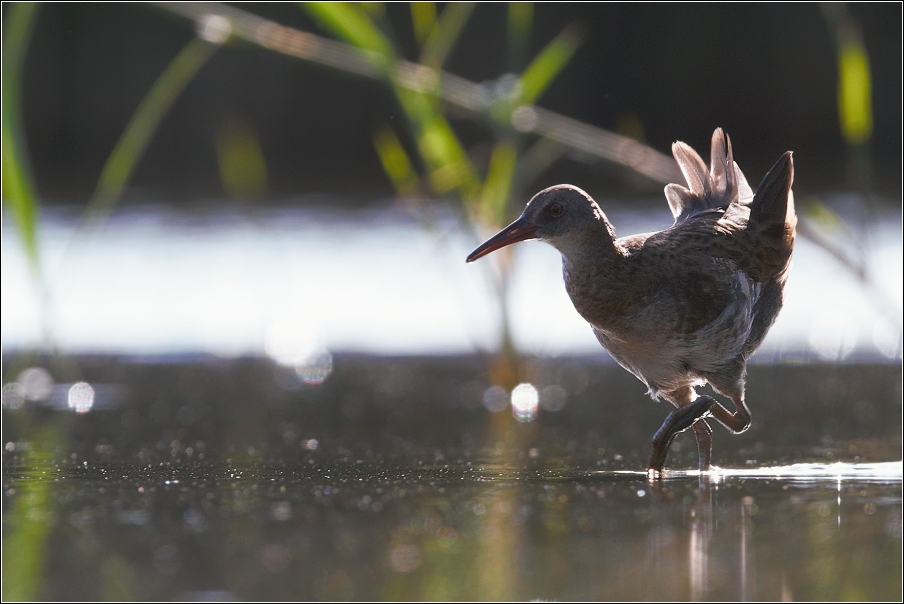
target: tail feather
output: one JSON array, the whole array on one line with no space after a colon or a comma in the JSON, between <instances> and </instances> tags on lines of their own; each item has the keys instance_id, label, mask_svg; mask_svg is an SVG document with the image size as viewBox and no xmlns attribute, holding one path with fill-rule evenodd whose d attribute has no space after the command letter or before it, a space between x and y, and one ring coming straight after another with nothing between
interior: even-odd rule
<instances>
[{"instance_id":1,"label":"tail feather","mask_svg":"<svg viewBox=\"0 0 904 604\"><path fill-rule=\"evenodd\" d=\"M721 128L717 128L713 135L711 142L711 160L709 184L712 192L726 193L737 190L735 179L733 154L730 141Z\"/></svg>"},{"instance_id":2,"label":"tail feather","mask_svg":"<svg viewBox=\"0 0 904 604\"><path fill-rule=\"evenodd\" d=\"M675 183L665 186L665 193L676 223L682 222L700 213L716 209L726 209L732 202L746 204L754 197L744 176L733 159L733 154L730 140L720 127L713 132L711 144L711 164L708 173L705 164L698 154L689 146L682 142L675 142L672 147L673 154L688 184L689 189Z\"/></svg>"},{"instance_id":3,"label":"tail feather","mask_svg":"<svg viewBox=\"0 0 904 604\"><path fill-rule=\"evenodd\" d=\"M672 147L673 154L689 186L690 190L694 195L701 196L705 195L708 183L705 163L692 147L680 141L674 143Z\"/></svg>"},{"instance_id":4,"label":"tail feather","mask_svg":"<svg viewBox=\"0 0 904 604\"><path fill-rule=\"evenodd\" d=\"M738 189L738 202L743 205L749 205L752 201L754 194L744 175L736 163L734 165L735 176Z\"/></svg>"},{"instance_id":5,"label":"tail feather","mask_svg":"<svg viewBox=\"0 0 904 604\"><path fill-rule=\"evenodd\" d=\"M792 152L788 151L779 159L762 180L750 205L751 210L750 222L765 225L771 223L789 223L795 218L791 187L793 183L794 172Z\"/></svg>"},{"instance_id":6,"label":"tail feather","mask_svg":"<svg viewBox=\"0 0 904 604\"><path fill-rule=\"evenodd\" d=\"M775 281L779 286L779 293L786 277L794 244L797 218L794 209L793 194L791 190L794 174L792 154L790 151L784 154L768 172L758 188L750 205L750 216L746 230L753 243L753 254L751 260L751 275L760 282L765 283Z\"/></svg>"}]
</instances>

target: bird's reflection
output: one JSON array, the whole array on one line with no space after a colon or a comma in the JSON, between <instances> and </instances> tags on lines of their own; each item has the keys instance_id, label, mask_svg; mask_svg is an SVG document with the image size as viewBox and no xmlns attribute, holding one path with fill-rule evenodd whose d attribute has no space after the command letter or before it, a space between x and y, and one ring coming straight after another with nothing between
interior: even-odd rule
<instances>
[{"instance_id":1,"label":"bird's reflection","mask_svg":"<svg viewBox=\"0 0 904 604\"><path fill-rule=\"evenodd\" d=\"M699 478L699 482L691 502L684 498L681 512L690 516L691 520L687 543L687 569L690 600L699 601L704 599L719 586L713 585L711 573L715 556L715 542L725 540L716 538L716 525L714 521L713 491L718 485L719 480L708 473L702 473ZM741 500L739 515L740 539L736 541L738 568L738 598L742 601L748 601L756 598L755 589L756 577L752 553L752 524L751 517L757 512L753 497L745 495ZM651 480L649 487L659 500L677 504L674 499L670 500L664 494L665 485ZM725 570L725 563L722 559L719 567ZM690 503L690 509L685 509L683 503ZM729 521L726 526L735 526L734 522ZM674 512L673 505L669 505L669 511Z\"/></svg>"},{"instance_id":2,"label":"bird's reflection","mask_svg":"<svg viewBox=\"0 0 904 604\"><path fill-rule=\"evenodd\" d=\"M752 537L750 517L756 511L752 497L746 496L742 499L739 519L722 522L721 532L714 519L714 491L718 489L719 478L708 473L701 473L696 488L680 499L676 494L682 492L680 483L671 482L649 481L648 488L661 508L657 516L660 520L652 529L657 533L676 528L675 516L690 518L689 526L684 538L678 538L672 551L679 561L686 558L686 564L679 562L677 567L685 569L690 600L700 601L712 597L715 591L721 592L724 583L717 576L726 571L737 577L739 592L734 596L745 602L755 596L753 587L755 583L751 558L748 554ZM729 555L728 560L738 560L740 567L737 576L726 564L726 551L717 552L717 543L725 544L724 528L740 525L740 540L731 539L730 551L738 551L737 557ZM664 566L656 563L651 567L663 572Z\"/></svg>"},{"instance_id":3,"label":"bird's reflection","mask_svg":"<svg viewBox=\"0 0 904 604\"><path fill-rule=\"evenodd\" d=\"M713 526L712 493L709 478L704 473L700 479L700 483L697 493L697 501L691 512L693 519L689 541L689 549L688 553L689 563L690 595L692 600L701 601L709 589L709 562L711 550L711 541Z\"/></svg>"},{"instance_id":4,"label":"bird's reflection","mask_svg":"<svg viewBox=\"0 0 904 604\"><path fill-rule=\"evenodd\" d=\"M751 586L755 586L756 582L755 568L753 556L749 554L752 536L751 527L751 517L756 510L753 497L749 496L745 496L742 500L741 515L741 543L740 547L741 561L741 592L742 600L747 601L753 599L753 594L750 593Z\"/></svg>"}]
</instances>

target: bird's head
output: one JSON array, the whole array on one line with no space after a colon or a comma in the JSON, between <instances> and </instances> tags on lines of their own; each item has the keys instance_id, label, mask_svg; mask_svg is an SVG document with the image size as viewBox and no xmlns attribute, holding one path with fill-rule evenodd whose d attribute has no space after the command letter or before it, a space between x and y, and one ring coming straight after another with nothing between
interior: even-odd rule
<instances>
[{"instance_id":1,"label":"bird's head","mask_svg":"<svg viewBox=\"0 0 904 604\"><path fill-rule=\"evenodd\" d=\"M614 233L603 212L592 198L584 191L571 185L556 185L539 192L529 202L519 218L474 250L467 258L467 262L471 262L491 252L514 243L530 239L540 239L554 246L565 255L574 247L579 246L591 237L597 237L601 230L608 235L610 240L614 240Z\"/></svg>"}]
</instances>

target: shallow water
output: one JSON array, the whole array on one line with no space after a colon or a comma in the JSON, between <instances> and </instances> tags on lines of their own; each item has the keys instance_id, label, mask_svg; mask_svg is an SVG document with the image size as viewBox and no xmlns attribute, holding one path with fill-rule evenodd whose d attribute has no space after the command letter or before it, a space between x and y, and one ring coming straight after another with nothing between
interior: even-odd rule
<instances>
[{"instance_id":1,"label":"shallow water","mask_svg":"<svg viewBox=\"0 0 904 604\"><path fill-rule=\"evenodd\" d=\"M782 600L900 600L902 550L901 377L899 365L757 365L750 368L748 392L754 423L750 431L735 437L714 425L714 470L707 476L696 475L694 439L686 433L676 438L663 480L649 481L643 472L651 436L668 410L644 397L643 386L618 366L580 357L529 360L524 371L541 394L561 387L554 410L541 405L530 417L488 399L490 363L476 358L392 358L337 355L329 378L317 385L288 380L284 369L265 359L173 361L103 357L70 359L96 391L96 407L72 413L64 395L74 387L59 383L45 401L4 409L4 596L13 581L35 599L212 600ZM29 359L6 359L5 375L16 375Z\"/></svg>"},{"instance_id":2,"label":"shallow water","mask_svg":"<svg viewBox=\"0 0 904 604\"><path fill-rule=\"evenodd\" d=\"M125 478L105 467L53 482L53 529L41 595L48 599L97 599L344 600L348 599L455 600L771 600L898 599L901 591L901 467L899 462L871 477L849 476L802 480L794 476L732 477L701 481L688 476L649 483L642 474L591 471L529 470L492 466L392 469L371 465L211 472L209 468L144 468Z\"/></svg>"}]
</instances>

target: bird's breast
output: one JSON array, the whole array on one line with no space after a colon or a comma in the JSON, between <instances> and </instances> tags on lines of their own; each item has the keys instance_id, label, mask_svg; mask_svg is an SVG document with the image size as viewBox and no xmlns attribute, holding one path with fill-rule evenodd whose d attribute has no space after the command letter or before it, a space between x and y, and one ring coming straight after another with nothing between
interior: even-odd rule
<instances>
[{"instance_id":1,"label":"bird's breast","mask_svg":"<svg viewBox=\"0 0 904 604\"><path fill-rule=\"evenodd\" d=\"M632 288L619 285L620 281L613 272L600 267L588 266L580 267L566 261L563 264L563 276L566 290L577 312L591 325L609 328L618 324L625 313L625 309L633 304L633 296Z\"/></svg>"}]
</instances>

